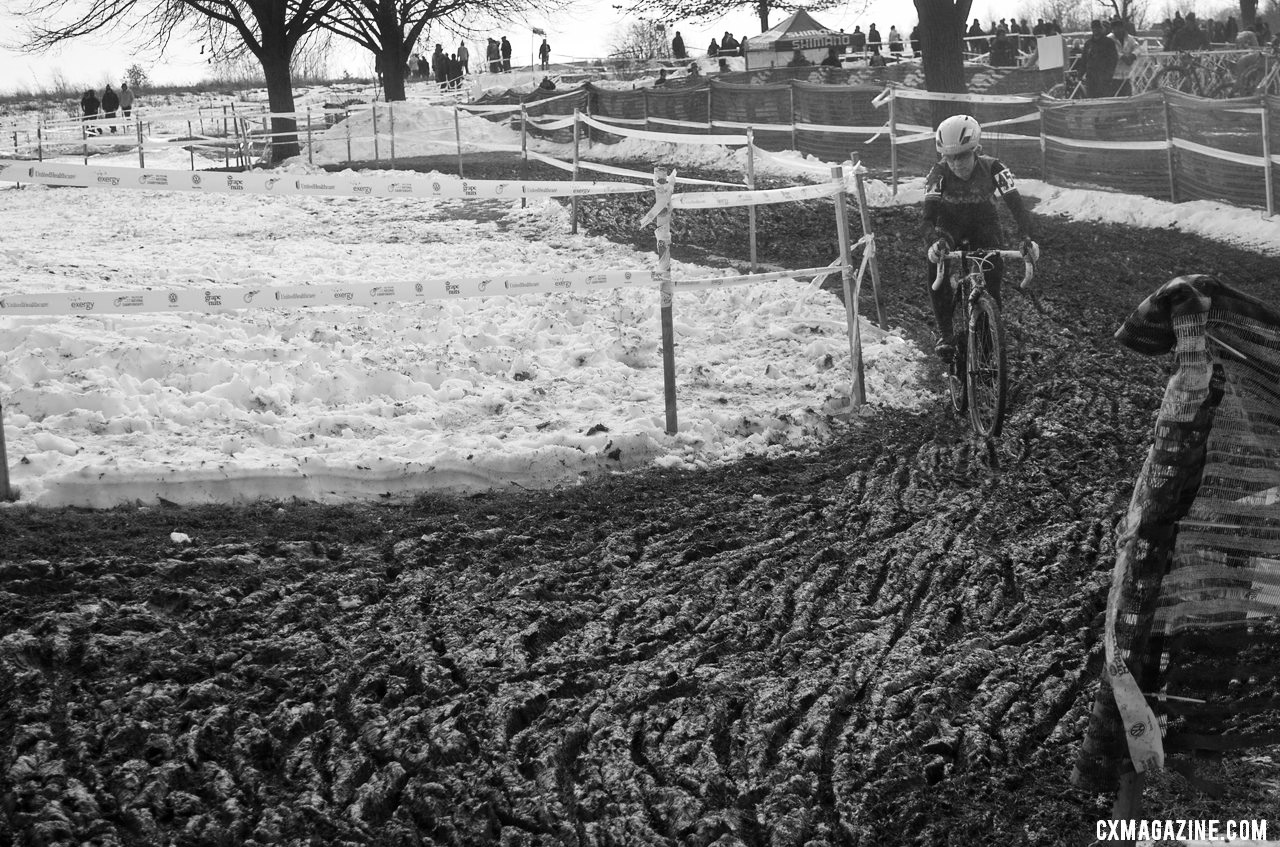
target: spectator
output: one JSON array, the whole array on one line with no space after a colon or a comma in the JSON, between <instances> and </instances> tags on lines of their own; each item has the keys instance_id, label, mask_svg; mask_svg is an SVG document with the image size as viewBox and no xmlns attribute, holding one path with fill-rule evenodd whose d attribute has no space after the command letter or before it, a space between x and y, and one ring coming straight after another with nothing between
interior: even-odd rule
<instances>
[{"instance_id":1,"label":"spectator","mask_svg":"<svg viewBox=\"0 0 1280 847\"><path fill-rule=\"evenodd\" d=\"M127 82L122 83L119 98L119 104L122 110L122 116L126 119L130 118L134 101L134 92L129 87Z\"/></svg>"},{"instance_id":2,"label":"spectator","mask_svg":"<svg viewBox=\"0 0 1280 847\"><path fill-rule=\"evenodd\" d=\"M989 64L993 67L1011 67L1017 65L1017 50L1015 41L1010 35L1001 29L997 29L995 36L990 42Z\"/></svg>"},{"instance_id":3,"label":"spectator","mask_svg":"<svg viewBox=\"0 0 1280 847\"><path fill-rule=\"evenodd\" d=\"M1129 33L1125 22L1120 18L1112 20L1110 38L1116 43L1118 56L1117 64L1113 74L1116 96L1127 96L1133 91L1129 80L1135 63L1143 51L1142 45L1134 36Z\"/></svg>"},{"instance_id":4,"label":"spectator","mask_svg":"<svg viewBox=\"0 0 1280 847\"><path fill-rule=\"evenodd\" d=\"M104 118L110 123L110 129L113 134L117 132L117 127L115 124L116 114L119 107L119 97L109 84L107 84L101 99L101 106L104 114Z\"/></svg>"},{"instance_id":5,"label":"spectator","mask_svg":"<svg viewBox=\"0 0 1280 847\"><path fill-rule=\"evenodd\" d=\"M428 80L431 76L431 69L429 60L423 53L417 53L417 73L420 78Z\"/></svg>"},{"instance_id":6,"label":"spectator","mask_svg":"<svg viewBox=\"0 0 1280 847\"><path fill-rule=\"evenodd\" d=\"M985 34L980 24L979 19L975 17L967 32L968 36L968 52L977 53L985 53L988 48L987 40L980 38Z\"/></svg>"},{"instance_id":7,"label":"spectator","mask_svg":"<svg viewBox=\"0 0 1280 847\"><path fill-rule=\"evenodd\" d=\"M855 53L862 54L866 48L866 35L861 30L860 26L855 26L854 31L850 36L850 46Z\"/></svg>"},{"instance_id":8,"label":"spectator","mask_svg":"<svg viewBox=\"0 0 1280 847\"><path fill-rule=\"evenodd\" d=\"M538 87L542 90L555 90L556 88L555 84L548 76L544 76Z\"/></svg>"},{"instance_id":9,"label":"spectator","mask_svg":"<svg viewBox=\"0 0 1280 847\"><path fill-rule=\"evenodd\" d=\"M1171 49L1179 52L1209 49L1209 41L1207 36L1200 26L1194 13L1188 13L1183 22L1178 28L1172 39Z\"/></svg>"},{"instance_id":10,"label":"spectator","mask_svg":"<svg viewBox=\"0 0 1280 847\"><path fill-rule=\"evenodd\" d=\"M497 73L501 71L501 61L498 42L489 37L486 52L486 57L490 73Z\"/></svg>"},{"instance_id":11,"label":"spectator","mask_svg":"<svg viewBox=\"0 0 1280 847\"><path fill-rule=\"evenodd\" d=\"M683 60L687 58L687 54L684 42L681 33L677 31L672 41L672 55L675 60Z\"/></svg>"},{"instance_id":12,"label":"spectator","mask_svg":"<svg viewBox=\"0 0 1280 847\"><path fill-rule=\"evenodd\" d=\"M697 81L700 77L700 69L696 61L690 63L688 70L687 79Z\"/></svg>"},{"instance_id":13,"label":"spectator","mask_svg":"<svg viewBox=\"0 0 1280 847\"><path fill-rule=\"evenodd\" d=\"M512 71L511 61L512 46L505 35L501 39L500 47L501 61L501 65L503 73Z\"/></svg>"},{"instance_id":14,"label":"spectator","mask_svg":"<svg viewBox=\"0 0 1280 847\"><path fill-rule=\"evenodd\" d=\"M443 87L446 83L448 70L447 65L447 58L443 50L443 45L438 42L432 55L431 63L434 79L439 86Z\"/></svg>"},{"instance_id":15,"label":"spectator","mask_svg":"<svg viewBox=\"0 0 1280 847\"><path fill-rule=\"evenodd\" d=\"M913 56L919 58L922 54L921 47L921 43L918 24L912 28L908 37Z\"/></svg>"},{"instance_id":16,"label":"spectator","mask_svg":"<svg viewBox=\"0 0 1280 847\"><path fill-rule=\"evenodd\" d=\"M878 52L883 42L881 36L874 23L869 26L867 34L867 47L874 52Z\"/></svg>"},{"instance_id":17,"label":"spectator","mask_svg":"<svg viewBox=\"0 0 1280 847\"><path fill-rule=\"evenodd\" d=\"M1224 40L1229 44L1234 44L1240 31L1238 24L1234 16L1229 15L1224 25Z\"/></svg>"},{"instance_id":18,"label":"spectator","mask_svg":"<svg viewBox=\"0 0 1280 847\"><path fill-rule=\"evenodd\" d=\"M829 46L827 54L820 63L821 66L840 68L842 66L839 54L839 49L835 46Z\"/></svg>"},{"instance_id":19,"label":"spectator","mask_svg":"<svg viewBox=\"0 0 1280 847\"><path fill-rule=\"evenodd\" d=\"M661 68L658 77L654 83L654 87L661 87L666 85L668 81L667 72L667 68Z\"/></svg>"},{"instance_id":20,"label":"spectator","mask_svg":"<svg viewBox=\"0 0 1280 847\"><path fill-rule=\"evenodd\" d=\"M1101 21L1096 19L1091 22L1092 35L1084 45L1083 52L1084 78L1087 98L1107 97L1114 93L1111 89L1113 77L1118 63L1118 50L1115 42L1106 35Z\"/></svg>"},{"instance_id":21,"label":"spectator","mask_svg":"<svg viewBox=\"0 0 1280 847\"><path fill-rule=\"evenodd\" d=\"M549 56L551 50L545 36L538 50L539 59L540 57L541 69L545 70L549 68Z\"/></svg>"},{"instance_id":22,"label":"spectator","mask_svg":"<svg viewBox=\"0 0 1280 847\"><path fill-rule=\"evenodd\" d=\"M896 28L896 25L891 25L888 40L888 47L890 54L896 58L901 57L903 50L903 45L901 36Z\"/></svg>"},{"instance_id":23,"label":"spectator","mask_svg":"<svg viewBox=\"0 0 1280 847\"><path fill-rule=\"evenodd\" d=\"M720 47L716 39L713 38L708 46L707 53L708 57L715 57L719 55Z\"/></svg>"},{"instance_id":24,"label":"spectator","mask_svg":"<svg viewBox=\"0 0 1280 847\"><path fill-rule=\"evenodd\" d=\"M812 63L806 59L802 51L798 49L794 49L792 59L788 62L787 67L807 67L812 66Z\"/></svg>"},{"instance_id":25,"label":"spectator","mask_svg":"<svg viewBox=\"0 0 1280 847\"><path fill-rule=\"evenodd\" d=\"M739 50L739 43L730 32L726 31L720 45L720 53L729 56L737 55Z\"/></svg>"},{"instance_id":26,"label":"spectator","mask_svg":"<svg viewBox=\"0 0 1280 847\"><path fill-rule=\"evenodd\" d=\"M94 91L90 89L85 92L81 100L81 105L87 134L96 135L100 132L99 128L88 126L91 122L96 120L99 110L100 103Z\"/></svg>"},{"instance_id":27,"label":"spectator","mask_svg":"<svg viewBox=\"0 0 1280 847\"><path fill-rule=\"evenodd\" d=\"M456 54L450 54L446 60L446 77L447 87L453 89L457 89L462 87L462 74L461 63L458 59Z\"/></svg>"},{"instance_id":28,"label":"spectator","mask_svg":"<svg viewBox=\"0 0 1280 847\"><path fill-rule=\"evenodd\" d=\"M469 51L464 41L460 43L456 55L463 75L469 75Z\"/></svg>"},{"instance_id":29,"label":"spectator","mask_svg":"<svg viewBox=\"0 0 1280 847\"><path fill-rule=\"evenodd\" d=\"M871 54L868 61L868 67L887 67L887 60L881 55L879 43L871 46Z\"/></svg>"}]
</instances>

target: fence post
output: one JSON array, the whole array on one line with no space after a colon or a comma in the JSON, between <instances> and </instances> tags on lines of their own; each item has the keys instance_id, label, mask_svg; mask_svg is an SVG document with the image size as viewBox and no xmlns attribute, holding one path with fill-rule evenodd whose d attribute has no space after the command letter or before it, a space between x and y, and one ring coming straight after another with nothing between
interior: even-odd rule
<instances>
[{"instance_id":1,"label":"fence post","mask_svg":"<svg viewBox=\"0 0 1280 847\"><path fill-rule=\"evenodd\" d=\"M788 81L789 101L789 113L791 117L791 149L799 152L798 139L798 133L796 125L796 121L794 97L794 80Z\"/></svg>"},{"instance_id":2,"label":"fence post","mask_svg":"<svg viewBox=\"0 0 1280 847\"><path fill-rule=\"evenodd\" d=\"M674 185L665 167L654 167L655 205L642 220L642 226L656 221L655 232L658 261L657 273L661 300L660 312L662 336L664 390L667 434L674 435L678 429L676 398L674 355L674 333L672 311L674 286L671 277L670 259L672 200Z\"/></svg>"},{"instance_id":3,"label":"fence post","mask_svg":"<svg viewBox=\"0 0 1280 847\"><path fill-rule=\"evenodd\" d=\"M836 221L842 271L842 288L845 305L851 360L851 398L857 407L861 408L866 402L864 379L864 369L861 351L859 312L856 292L854 288L850 239L847 216L846 193L842 166L833 166L831 172L832 178L840 188L835 196Z\"/></svg>"},{"instance_id":4,"label":"fence post","mask_svg":"<svg viewBox=\"0 0 1280 847\"><path fill-rule=\"evenodd\" d=\"M896 89L892 89L889 101L889 133L891 177L891 194L896 197L898 185L898 164L896 144Z\"/></svg>"},{"instance_id":5,"label":"fence post","mask_svg":"<svg viewBox=\"0 0 1280 847\"><path fill-rule=\"evenodd\" d=\"M82 144L84 164L87 166L88 162L88 148L87 141L88 133L86 121L82 121L81 125L82 129Z\"/></svg>"},{"instance_id":6,"label":"fence post","mask_svg":"<svg viewBox=\"0 0 1280 847\"><path fill-rule=\"evenodd\" d=\"M378 138L377 119L377 101L375 100L371 103L372 115L373 143L374 161L375 165L380 164L380 158Z\"/></svg>"},{"instance_id":7,"label":"fence post","mask_svg":"<svg viewBox=\"0 0 1280 847\"><path fill-rule=\"evenodd\" d=\"M453 108L455 127L455 136L457 148L458 168L459 179L464 178L463 169L463 156L460 126L459 108L456 104Z\"/></svg>"},{"instance_id":8,"label":"fence post","mask_svg":"<svg viewBox=\"0 0 1280 847\"><path fill-rule=\"evenodd\" d=\"M1260 94L1262 130L1262 146L1264 162L1264 179L1266 191L1266 213L1268 217L1274 216L1274 179L1271 158L1271 149L1269 129L1270 117L1270 110L1267 93Z\"/></svg>"},{"instance_id":9,"label":"fence post","mask_svg":"<svg viewBox=\"0 0 1280 847\"><path fill-rule=\"evenodd\" d=\"M308 104L306 112L307 128L307 154L309 164L314 164L313 155L312 130L312 118L310 105Z\"/></svg>"},{"instance_id":10,"label":"fence post","mask_svg":"<svg viewBox=\"0 0 1280 847\"><path fill-rule=\"evenodd\" d=\"M192 127L192 122L188 119L188 138L193 138L189 143L190 170L194 172L194 143Z\"/></svg>"},{"instance_id":11,"label":"fence post","mask_svg":"<svg viewBox=\"0 0 1280 847\"><path fill-rule=\"evenodd\" d=\"M350 163L352 159L351 114L350 105L345 108L344 122L346 139L346 162Z\"/></svg>"},{"instance_id":12,"label":"fence post","mask_svg":"<svg viewBox=\"0 0 1280 847\"><path fill-rule=\"evenodd\" d=\"M1175 164L1174 149L1171 125L1171 115L1168 92L1162 90L1162 97L1164 109L1167 165L1169 179L1170 201L1177 203Z\"/></svg>"},{"instance_id":13,"label":"fence post","mask_svg":"<svg viewBox=\"0 0 1280 847\"><path fill-rule=\"evenodd\" d=\"M521 129L521 158L519 174L519 179L524 182L527 177L527 165L528 161L527 140L527 112L525 104L521 103L520 107ZM526 198L522 195L521 202L521 207L525 208L527 204Z\"/></svg>"},{"instance_id":14,"label":"fence post","mask_svg":"<svg viewBox=\"0 0 1280 847\"><path fill-rule=\"evenodd\" d=\"M38 161L43 162L43 117L37 122L37 143Z\"/></svg>"},{"instance_id":15,"label":"fence post","mask_svg":"<svg viewBox=\"0 0 1280 847\"><path fill-rule=\"evenodd\" d=\"M390 142L390 163L393 170L396 166L395 143L394 101L388 101Z\"/></svg>"},{"instance_id":16,"label":"fence post","mask_svg":"<svg viewBox=\"0 0 1280 847\"><path fill-rule=\"evenodd\" d=\"M750 263L750 270L754 273L757 269L757 227L756 204L748 204L749 253ZM747 187L749 191L754 191L755 187L754 160L754 140L753 129L749 126L746 131L747 139Z\"/></svg>"},{"instance_id":17,"label":"fence post","mask_svg":"<svg viewBox=\"0 0 1280 847\"><path fill-rule=\"evenodd\" d=\"M574 141L572 181L576 183L579 175L579 110L575 108L574 113L573 136ZM576 193L571 200L571 233L576 234L578 230L578 221L579 199Z\"/></svg>"},{"instance_id":18,"label":"fence post","mask_svg":"<svg viewBox=\"0 0 1280 847\"><path fill-rule=\"evenodd\" d=\"M223 115L222 120L224 141L223 145L224 153L224 168L229 169L230 165L229 160L230 145L231 135L229 129L227 117L227 107L225 103L222 107Z\"/></svg>"},{"instance_id":19,"label":"fence post","mask_svg":"<svg viewBox=\"0 0 1280 847\"><path fill-rule=\"evenodd\" d=\"M9 473L4 432L3 413L2 407L0 407L0 500L5 501L10 501L14 499L11 492Z\"/></svg>"},{"instance_id":20,"label":"fence post","mask_svg":"<svg viewBox=\"0 0 1280 847\"><path fill-rule=\"evenodd\" d=\"M145 169L144 140L144 136L140 117L135 114L136 128L136 132L138 143L139 167Z\"/></svg>"},{"instance_id":21,"label":"fence post","mask_svg":"<svg viewBox=\"0 0 1280 847\"><path fill-rule=\"evenodd\" d=\"M878 294L880 278L873 234L871 228L868 208L866 200L864 178L867 169L851 155L851 160L854 174L862 227L864 235L871 237L864 250L867 255L871 275L877 326L883 329L887 328L883 315Z\"/></svg>"},{"instance_id":22,"label":"fence post","mask_svg":"<svg viewBox=\"0 0 1280 847\"><path fill-rule=\"evenodd\" d=\"M1043 104L1037 103L1037 109L1039 114L1040 132L1041 175L1042 180L1048 182L1049 180L1047 164L1047 137L1045 129L1044 112Z\"/></svg>"}]
</instances>

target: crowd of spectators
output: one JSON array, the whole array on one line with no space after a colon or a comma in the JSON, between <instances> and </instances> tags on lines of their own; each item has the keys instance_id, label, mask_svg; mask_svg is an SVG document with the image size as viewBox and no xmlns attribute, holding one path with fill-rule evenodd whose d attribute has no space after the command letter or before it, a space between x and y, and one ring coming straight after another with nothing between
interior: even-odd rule
<instances>
[{"instance_id":1,"label":"crowd of spectators","mask_svg":"<svg viewBox=\"0 0 1280 847\"><path fill-rule=\"evenodd\" d=\"M116 123L118 111L125 120L131 118L134 101L134 93L129 87L125 81L118 92L113 89L111 85L107 84L100 98L93 89L85 90L80 102L86 135L101 135L103 131L102 124L108 126L111 133L117 133L120 126Z\"/></svg>"}]
</instances>

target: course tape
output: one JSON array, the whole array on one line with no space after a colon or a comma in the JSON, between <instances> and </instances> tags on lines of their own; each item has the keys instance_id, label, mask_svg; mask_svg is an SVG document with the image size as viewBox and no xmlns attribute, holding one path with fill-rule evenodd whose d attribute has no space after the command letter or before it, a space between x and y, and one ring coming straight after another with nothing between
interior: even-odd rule
<instances>
[{"instance_id":1,"label":"course tape","mask_svg":"<svg viewBox=\"0 0 1280 847\"><path fill-rule=\"evenodd\" d=\"M833 196L843 190L843 186L831 182L786 188L749 191L717 192L692 192L674 195L671 205L676 208L713 208L784 203Z\"/></svg>"},{"instance_id":2,"label":"course tape","mask_svg":"<svg viewBox=\"0 0 1280 847\"><path fill-rule=\"evenodd\" d=\"M500 199L535 196L576 196L644 192L651 187L612 182L516 181L479 180L403 175L303 175L262 172L212 172L88 166L57 163L37 163L0 159L0 181L27 182L50 185L126 189L344 197L424 197L450 199Z\"/></svg>"},{"instance_id":3,"label":"course tape","mask_svg":"<svg viewBox=\"0 0 1280 847\"><path fill-rule=\"evenodd\" d=\"M596 273L519 274L431 279L415 282L329 284L269 286L213 286L201 289L117 291L111 292L66 292L31 294L0 294L0 317L43 315L128 314L194 312L219 313L249 309L312 306L371 305L396 302L419 303L432 300L576 291L582 292L625 287L646 287L654 285L654 273L647 270L613 270Z\"/></svg>"},{"instance_id":4,"label":"course tape","mask_svg":"<svg viewBox=\"0 0 1280 847\"><path fill-rule=\"evenodd\" d=\"M605 132L622 136L667 143L684 144L743 145L747 144L747 137L743 135L699 135L655 132L625 128L602 122L585 115L580 115L580 119L588 125Z\"/></svg>"}]
</instances>

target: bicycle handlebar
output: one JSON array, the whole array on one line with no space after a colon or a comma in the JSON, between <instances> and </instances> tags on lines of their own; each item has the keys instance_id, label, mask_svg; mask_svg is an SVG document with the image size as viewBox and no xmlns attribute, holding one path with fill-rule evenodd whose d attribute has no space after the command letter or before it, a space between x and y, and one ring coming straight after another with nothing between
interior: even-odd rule
<instances>
[{"instance_id":1,"label":"bicycle handlebar","mask_svg":"<svg viewBox=\"0 0 1280 847\"><path fill-rule=\"evenodd\" d=\"M1006 258L1020 258L1024 260L1025 268L1024 277L1018 288L1025 289L1033 278L1035 263L1023 255L1021 251L1015 250L997 250L967 249L947 252L943 257L943 261L937 262L937 275L932 286L932 290L938 290L942 287L946 274L946 261L951 260L957 260L967 255L980 255L984 256L997 255Z\"/></svg>"}]
</instances>

